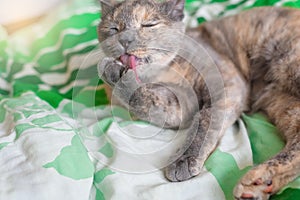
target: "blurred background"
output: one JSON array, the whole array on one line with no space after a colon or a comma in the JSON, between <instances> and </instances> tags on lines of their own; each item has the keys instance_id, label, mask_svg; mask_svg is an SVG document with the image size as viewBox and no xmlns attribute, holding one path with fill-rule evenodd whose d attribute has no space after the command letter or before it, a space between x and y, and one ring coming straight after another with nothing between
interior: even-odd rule
<instances>
[{"instance_id":1,"label":"blurred background","mask_svg":"<svg viewBox=\"0 0 300 200\"><path fill-rule=\"evenodd\" d=\"M31 23L38 18L44 15L60 3L65 1L63 0L25 0L19 1L21 0L0 0L0 24L7 27L10 33L11 32L12 32L19 28L23 27Z\"/></svg>"}]
</instances>

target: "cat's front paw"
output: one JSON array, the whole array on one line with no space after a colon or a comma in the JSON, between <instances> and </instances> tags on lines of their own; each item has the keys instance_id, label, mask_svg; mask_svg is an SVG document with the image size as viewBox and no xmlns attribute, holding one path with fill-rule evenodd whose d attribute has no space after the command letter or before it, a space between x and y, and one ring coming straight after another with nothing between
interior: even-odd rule
<instances>
[{"instance_id":1,"label":"cat's front paw","mask_svg":"<svg viewBox=\"0 0 300 200\"><path fill-rule=\"evenodd\" d=\"M188 156L184 155L181 157L173 163L166 167L165 171L165 175L168 180L175 182L184 181L189 179L193 177L198 175L201 171L201 164L200 166L199 161L196 157L192 156Z\"/></svg>"},{"instance_id":2,"label":"cat's front paw","mask_svg":"<svg viewBox=\"0 0 300 200\"><path fill-rule=\"evenodd\" d=\"M270 170L267 165L263 164L254 168L244 175L240 181L237 185L234 190L234 193L235 199L240 200L267 200L274 191L275 190L274 185L271 174L273 173Z\"/></svg>"},{"instance_id":3,"label":"cat's front paw","mask_svg":"<svg viewBox=\"0 0 300 200\"><path fill-rule=\"evenodd\" d=\"M105 58L99 63L98 68L98 74L100 78L109 84L113 86L114 85L119 81L126 70L127 68L120 62L112 58Z\"/></svg>"}]
</instances>

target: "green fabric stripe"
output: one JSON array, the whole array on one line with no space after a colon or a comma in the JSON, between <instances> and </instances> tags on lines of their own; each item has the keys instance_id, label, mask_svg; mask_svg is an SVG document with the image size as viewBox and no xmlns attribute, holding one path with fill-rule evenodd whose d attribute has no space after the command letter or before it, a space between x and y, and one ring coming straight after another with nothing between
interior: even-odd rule
<instances>
[{"instance_id":1,"label":"green fabric stripe","mask_svg":"<svg viewBox=\"0 0 300 200\"><path fill-rule=\"evenodd\" d=\"M300 8L300 0L294 0L296 1L292 1L284 3L283 6L293 7L296 8Z\"/></svg>"},{"instance_id":2,"label":"green fabric stripe","mask_svg":"<svg viewBox=\"0 0 300 200\"><path fill-rule=\"evenodd\" d=\"M86 108L84 105L78 103L72 102L71 102L67 103L67 104L63 106L63 108L61 112L64 114L68 114L71 118L77 119L79 114L83 111L82 110Z\"/></svg>"},{"instance_id":3,"label":"green fabric stripe","mask_svg":"<svg viewBox=\"0 0 300 200\"><path fill-rule=\"evenodd\" d=\"M126 121L131 121L132 119L132 118L129 112L124 108L116 106L112 107L112 108L111 112L114 117L118 117L121 118Z\"/></svg>"},{"instance_id":4,"label":"green fabric stripe","mask_svg":"<svg viewBox=\"0 0 300 200\"><path fill-rule=\"evenodd\" d=\"M282 140L278 131L275 126L268 122L267 118L264 115L260 114L255 114L251 116L248 116L244 114L242 117L246 125L250 140L253 154L253 160L255 164L257 164L261 163L270 158L280 151L284 146L284 142Z\"/></svg>"},{"instance_id":5,"label":"green fabric stripe","mask_svg":"<svg viewBox=\"0 0 300 200\"><path fill-rule=\"evenodd\" d=\"M74 96L73 97L73 93L71 98L76 102L83 104L88 107L94 107L100 105L106 105L110 102L109 101L106 97L106 93L104 89L96 90L83 90L84 87L80 87L80 89L82 89L79 93ZM76 89L78 89L77 87Z\"/></svg>"},{"instance_id":6,"label":"green fabric stripe","mask_svg":"<svg viewBox=\"0 0 300 200\"><path fill-rule=\"evenodd\" d=\"M194 15L195 13L198 9L198 7L193 5L195 5L195 3L200 4L200 6L199 4L200 7L203 2L198 0L186 0L185 9L189 14L190 15Z\"/></svg>"},{"instance_id":7,"label":"green fabric stripe","mask_svg":"<svg viewBox=\"0 0 300 200\"><path fill-rule=\"evenodd\" d=\"M233 192L233 190L238 181L251 167L247 167L242 170L240 170L236 163L236 162L232 155L227 153L222 152L218 149L213 152L213 153L208 159L205 163L207 170L213 174L217 180L224 193L227 200L234 199Z\"/></svg>"},{"instance_id":8,"label":"green fabric stripe","mask_svg":"<svg viewBox=\"0 0 300 200\"><path fill-rule=\"evenodd\" d=\"M93 128L92 134L95 136L99 137L103 135L107 131L114 120L113 118L105 118L95 124Z\"/></svg>"},{"instance_id":9,"label":"green fabric stripe","mask_svg":"<svg viewBox=\"0 0 300 200\"><path fill-rule=\"evenodd\" d=\"M96 195L95 200L105 200L105 198L103 192L95 186L94 186L96 190Z\"/></svg>"},{"instance_id":10,"label":"green fabric stripe","mask_svg":"<svg viewBox=\"0 0 300 200\"><path fill-rule=\"evenodd\" d=\"M37 127L28 123L23 123L25 124L18 124L15 126L16 136L15 140L16 140L20 137L23 132L29 129L32 129Z\"/></svg>"},{"instance_id":11,"label":"green fabric stripe","mask_svg":"<svg viewBox=\"0 0 300 200\"><path fill-rule=\"evenodd\" d=\"M103 181L107 176L115 174L116 173L110 170L111 169L104 168L99 171L95 172L94 177L93 186L94 186L96 191L96 195L95 200L105 200L105 199L103 192L100 190L101 189L96 186Z\"/></svg>"},{"instance_id":12,"label":"green fabric stripe","mask_svg":"<svg viewBox=\"0 0 300 200\"><path fill-rule=\"evenodd\" d=\"M0 89L0 96L3 95L4 96L8 96L10 93L8 90Z\"/></svg>"},{"instance_id":13,"label":"green fabric stripe","mask_svg":"<svg viewBox=\"0 0 300 200\"><path fill-rule=\"evenodd\" d=\"M82 69L77 69L73 70L70 74L70 76L66 82L65 84L54 86L54 88L56 88L58 90L71 83L75 81L75 86L77 80L89 80L89 86L96 86L102 84L103 84L103 82L102 80L98 78L97 66L93 65ZM80 52L78 53L82 53L84 52Z\"/></svg>"},{"instance_id":14,"label":"green fabric stripe","mask_svg":"<svg viewBox=\"0 0 300 200\"><path fill-rule=\"evenodd\" d=\"M57 108L62 100L64 99L57 91L53 90L51 91L39 91L36 93L37 95L38 96L45 101L47 101L53 108Z\"/></svg>"},{"instance_id":15,"label":"green fabric stripe","mask_svg":"<svg viewBox=\"0 0 300 200\"><path fill-rule=\"evenodd\" d=\"M223 15L230 10L236 9L240 6L246 3L247 1L248 0L243 0L235 4L233 4L227 5L224 11L220 13L219 17L220 16L222 16Z\"/></svg>"},{"instance_id":16,"label":"green fabric stripe","mask_svg":"<svg viewBox=\"0 0 300 200\"><path fill-rule=\"evenodd\" d=\"M54 46L56 44L59 34L64 30L68 28L80 29L84 27L87 28L91 25L89 24L100 17L98 13L85 13L83 14L71 16L69 19L62 20L57 23L44 37L35 41L32 46L32 58L42 49L50 46Z\"/></svg>"},{"instance_id":17,"label":"green fabric stripe","mask_svg":"<svg viewBox=\"0 0 300 200\"><path fill-rule=\"evenodd\" d=\"M95 172L94 177L94 183L101 183L104 179L105 178L110 175L114 174L116 173L110 170L111 169L104 168L99 171Z\"/></svg>"},{"instance_id":18,"label":"green fabric stripe","mask_svg":"<svg viewBox=\"0 0 300 200\"><path fill-rule=\"evenodd\" d=\"M10 69L9 70L8 72L7 70L8 75L5 77L4 78L10 83L14 81L15 79L13 77L16 73L20 72L24 67L24 64L22 63L17 62L13 62L11 66L8 69L8 65L6 65L6 70Z\"/></svg>"},{"instance_id":19,"label":"green fabric stripe","mask_svg":"<svg viewBox=\"0 0 300 200\"><path fill-rule=\"evenodd\" d=\"M19 96L24 93L30 91L37 92L39 88L37 87L39 86L34 84L21 82L19 81L15 81L13 84L13 96L15 97Z\"/></svg>"},{"instance_id":20,"label":"green fabric stripe","mask_svg":"<svg viewBox=\"0 0 300 200\"><path fill-rule=\"evenodd\" d=\"M277 3L283 1L281 0L256 0L254 4L253 3L252 7L265 6L269 5L273 5Z\"/></svg>"},{"instance_id":21,"label":"green fabric stripe","mask_svg":"<svg viewBox=\"0 0 300 200\"><path fill-rule=\"evenodd\" d=\"M5 143L0 143L0 150L7 146L9 143L10 142L3 142Z\"/></svg>"},{"instance_id":22,"label":"green fabric stripe","mask_svg":"<svg viewBox=\"0 0 300 200\"><path fill-rule=\"evenodd\" d=\"M45 126L51 123L58 122L62 121L61 117L60 117L56 114L49 114L49 115L42 117L41 117L37 119L32 120L32 122L34 125L41 126L39 127Z\"/></svg>"},{"instance_id":23,"label":"green fabric stripe","mask_svg":"<svg viewBox=\"0 0 300 200\"><path fill-rule=\"evenodd\" d=\"M96 46L95 44L91 44L75 52L69 53L66 55L62 54L65 49L63 46L66 44L63 44L58 51L49 53L44 55L37 61L37 65L35 68L38 72L42 73L53 72L66 72L66 66L62 69L57 69L59 70L52 69L53 67L69 60L73 55L77 54L81 54L89 52L95 48ZM68 43L69 42L71 43L65 45L71 45L71 47L68 47L72 49L77 43L82 43L89 42L90 40L96 38L94 37L90 37L91 33L92 34L96 35L95 30L89 30L90 31L83 35L79 37L67 36L64 42Z\"/></svg>"},{"instance_id":24,"label":"green fabric stripe","mask_svg":"<svg viewBox=\"0 0 300 200\"><path fill-rule=\"evenodd\" d=\"M270 198L270 200L296 200L300 199L300 189L293 189L289 188L285 190L284 191L284 192L279 195L275 195Z\"/></svg>"},{"instance_id":25,"label":"green fabric stripe","mask_svg":"<svg viewBox=\"0 0 300 200\"><path fill-rule=\"evenodd\" d=\"M34 75L26 75L28 76L24 76L20 78L15 79L15 81L25 83L31 84L35 85L43 83L40 79L40 78Z\"/></svg>"},{"instance_id":26,"label":"green fabric stripe","mask_svg":"<svg viewBox=\"0 0 300 200\"><path fill-rule=\"evenodd\" d=\"M113 156L114 152L114 151L111 144L110 143L106 143L99 151L101 153L105 155L106 157L111 158Z\"/></svg>"}]
</instances>

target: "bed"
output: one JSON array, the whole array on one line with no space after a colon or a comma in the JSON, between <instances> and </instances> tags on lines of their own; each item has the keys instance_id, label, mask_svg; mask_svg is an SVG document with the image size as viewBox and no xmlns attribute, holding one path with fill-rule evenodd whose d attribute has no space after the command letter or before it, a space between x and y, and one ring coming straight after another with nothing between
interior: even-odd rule
<instances>
[{"instance_id":1,"label":"bed","mask_svg":"<svg viewBox=\"0 0 300 200\"><path fill-rule=\"evenodd\" d=\"M101 16L98 2L91 0L68 0L56 6L50 12L24 28L8 35L5 27L0 25L0 199L11 200L19 199L26 200L66 199L127 200L174 199L233 200L232 189L241 176L254 165L260 163L274 155L283 147L284 143L275 127L260 113L250 115L244 114L226 133L218 147L206 162L202 174L186 182L170 183L164 177L161 166L146 165L143 155L153 151L161 155L160 159L165 159L166 154L162 146L170 141L177 132L169 130L162 130L145 122L131 120L130 114L123 108L111 105L103 82L98 78L97 69L99 48L96 31ZM300 1L278 0L229 0L187 0L185 21L188 26L193 26L215 18L233 14L257 6L267 5L300 7ZM271 198L273 200L293 200L300 199L300 177ZM133 136L151 134L158 131L159 135L148 140L139 140Z\"/></svg>"}]
</instances>

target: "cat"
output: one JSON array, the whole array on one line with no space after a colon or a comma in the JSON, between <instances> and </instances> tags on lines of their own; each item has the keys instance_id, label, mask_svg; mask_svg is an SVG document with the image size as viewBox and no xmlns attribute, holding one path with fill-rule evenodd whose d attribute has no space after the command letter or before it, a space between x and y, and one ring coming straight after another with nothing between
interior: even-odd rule
<instances>
[{"instance_id":1,"label":"cat","mask_svg":"<svg viewBox=\"0 0 300 200\"><path fill-rule=\"evenodd\" d=\"M165 168L165 177L171 181L184 181L196 176L200 173L205 161L216 147L225 130L235 122L243 112L250 112L260 111L265 113L281 132L286 142L284 149L272 158L253 168L244 175L237 184L233 192L235 199L244 200L248 199L262 200L267 199L300 175L300 11L292 8L262 7L243 12L239 14L204 23L195 28L185 29L183 22L185 0L168 0L164 1L146 0L129 0L121 2L115 2L111 0L102 0L101 4L102 8L102 19L98 27L98 36L101 46L107 57L103 59L98 67L101 78L113 88L119 91L120 102L129 109L138 118L149 121L154 124L166 128L183 128L194 126L191 139L187 148L177 160ZM213 96L205 79L210 80L210 76L201 75L191 63L177 55L182 44L183 35L190 37L203 47L213 61L210 68L216 67L221 79L216 76L212 79L216 84L223 82L223 93ZM196 98L192 98L189 90L184 86L182 78L191 86ZM148 114L151 110L156 115L150 119ZM198 67L204 66L206 62L197 62Z\"/></svg>"}]
</instances>

